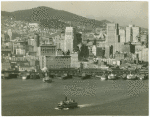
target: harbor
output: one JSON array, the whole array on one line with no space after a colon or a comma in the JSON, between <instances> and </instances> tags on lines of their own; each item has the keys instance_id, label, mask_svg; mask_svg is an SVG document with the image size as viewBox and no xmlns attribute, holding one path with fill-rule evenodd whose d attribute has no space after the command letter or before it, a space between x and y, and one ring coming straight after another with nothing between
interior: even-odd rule
<instances>
[{"instance_id":1,"label":"harbor","mask_svg":"<svg viewBox=\"0 0 150 117\"><path fill-rule=\"evenodd\" d=\"M104 115L122 115L122 113L129 116L132 115L144 116L148 115L148 80L112 80L102 81L98 79L92 79L80 80L80 78L64 80L57 79L53 79L53 83L42 83L41 79L34 80L10 79L9 80L5 79L2 80L2 115L5 116L43 116L66 115ZM78 102L79 108L68 110L62 110L64 111L54 109L57 105L57 103L65 98L66 95L68 98L74 99Z\"/></svg>"}]
</instances>

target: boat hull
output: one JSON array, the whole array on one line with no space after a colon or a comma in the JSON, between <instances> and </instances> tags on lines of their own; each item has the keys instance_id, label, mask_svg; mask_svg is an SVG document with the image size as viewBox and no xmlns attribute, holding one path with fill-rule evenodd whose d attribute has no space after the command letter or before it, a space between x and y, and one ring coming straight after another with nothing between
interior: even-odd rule
<instances>
[{"instance_id":1,"label":"boat hull","mask_svg":"<svg viewBox=\"0 0 150 117\"><path fill-rule=\"evenodd\" d=\"M28 78L25 76L23 76L22 79L25 80Z\"/></svg>"},{"instance_id":2,"label":"boat hull","mask_svg":"<svg viewBox=\"0 0 150 117\"><path fill-rule=\"evenodd\" d=\"M69 79L72 79L72 76L70 75L69 76L65 76L61 78L64 80Z\"/></svg>"},{"instance_id":3,"label":"boat hull","mask_svg":"<svg viewBox=\"0 0 150 117\"><path fill-rule=\"evenodd\" d=\"M77 103L73 103L71 104L67 104L59 106L57 106L58 109L62 109L69 108L69 109L73 108L77 108L78 106L78 104Z\"/></svg>"},{"instance_id":4,"label":"boat hull","mask_svg":"<svg viewBox=\"0 0 150 117\"><path fill-rule=\"evenodd\" d=\"M89 75L85 75L87 76L82 76L81 78L82 80L89 79L92 77Z\"/></svg>"},{"instance_id":5,"label":"boat hull","mask_svg":"<svg viewBox=\"0 0 150 117\"><path fill-rule=\"evenodd\" d=\"M101 80L107 80L107 78L103 77L101 77Z\"/></svg>"},{"instance_id":6,"label":"boat hull","mask_svg":"<svg viewBox=\"0 0 150 117\"><path fill-rule=\"evenodd\" d=\"M113 80L117 79L116 76L110 76L109 74L108 79L109 80Z\"/></svg>"},{"instance_id":7,"label":"boat hull","mask_svg":"<svg viewBox=\"0 0 150 117\"><path fill-rule=\"evenodd\" d=\"M138 77L134 76L127 75L127 80L136 80L137 78Z\"/></svg>"}]
</instances>

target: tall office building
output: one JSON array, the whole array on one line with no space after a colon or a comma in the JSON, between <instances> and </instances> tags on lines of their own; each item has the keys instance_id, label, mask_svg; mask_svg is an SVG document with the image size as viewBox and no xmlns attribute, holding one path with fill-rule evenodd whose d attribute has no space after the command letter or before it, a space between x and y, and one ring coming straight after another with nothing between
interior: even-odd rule
<instances>
[{"instance_id":1,"label":"tall office building","mask_svg":"<svg viewBox=\"0 0 150 117\"><path fill-rule=\"evenodd\" d=\"M132 27L133 37L133 42L138 42L138 40L139 42L138 37L140 37L141 28L139 27Z\"/></svg>"},{"instance_id":2,"label":"tall office building","mask_svg":"<svg viewBox=\"0 0 150 117\"><path fill-rule=\"evenodd\" d=\"M126 41L126 31L123 29L119 29L120 41L121 43L125 43Z\"/></svg>"},{"instance_id":3,"label":"tall office building","mask_svg":"<svg viewBox=\"0 0 150 117\"><path fill-rule=\"evenodd\" d=\"M74 44L75 34L75 29L72 27L66 27L65 34L64 48L64 51L68 51L69 50L71 52L73 52L74 45L72 44ZM77 46L77 45L76 44L76 46Z\"/></svg>"},{"instance_id":4,"label":"tall office building","mask_svg":"<svg viewBox=\"0 0 150 117\"><path fill-rule=\"evenodd\" d=\"M141 28L140 27L136 27L133 25L129 25L129 27L126 27L126 42L130 42L128 41L133 42L138 42L138 37L140 37Z\"/></svg>"},{"instance_id":5,"label":"tall office building","mask_svg":"<svg viewBox=\"0 0 150 117\"><path fill-rule=\"evenodd\" d=\"M108 24L107 25L107 38L106 42L108 43L112 43L113 44L117 42L119 42L119 37L118 39L119 33L119 27L118 29L119 25L114 23L110 23Z\"/></svg>"},{"instance_id":6,"label":"tall office building","mask_svg":"<svg viewBox=\"0 0 150 117\"><path fill-rule=\"evenodd\" d=\"M112 50L111 51L112 56L117 50L116 46L117 46L118 43L120 43L119 30L119 25L114 23L110 23L108 24L107 25L107 35L106 44L111 47Z\"/></svg>"},{"instance_id":7,"label":"tall office building","mask_svg":"<svg viewBox=\"0 0 150 117\"><path fill-rule=\"evenodd\" d=\"M132 27L126 27L126 42L132 42L133 41L132 32Z\"/></svg>"}]
</instances>

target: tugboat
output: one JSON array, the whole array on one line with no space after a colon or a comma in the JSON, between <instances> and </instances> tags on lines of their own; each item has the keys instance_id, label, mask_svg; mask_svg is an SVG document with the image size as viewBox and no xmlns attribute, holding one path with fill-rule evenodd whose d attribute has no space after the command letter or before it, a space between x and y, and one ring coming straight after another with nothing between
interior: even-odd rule
<instances>
[{"instance_id":1,"label":"tugboat","mask_svg":"<svg viewBox=\"0 0 150 117\"><path fill-rule=\"evenodd\" d=\"M46 75L48 74L46 73L45 72L45 77L43 79L44 84L46 82L47 83L51 83L52 81L52 79Z\"/></svg>"},{"instance_id":2,"label":"tugboat","mask_svg":"<svg viewBox=\"0 0 150 117\"><path fill-rule=\"evenodd\" d=\"M64 77L62 77L63 80L70 79L72 79L72 75L66 74L64 74Z\"/></svg>"},{"instance_id":3,"label":"tugboat","mask_svg":"<svg viewBox=\"0 0 150 117\"><path fill-rule=\"evenodd\" d=\"M54 109L61 109L59 110L65 109L63 110L76 108L78 107L78 103L76 102L75 101L75 100L70 99L68 100L66 96L65 101L59 101L61 102L57 104L59 105Z\"/></svg>"},{"instance_id":4,"label":"tugboat","mask_svg":"<svg viewBox=\"0 0 150 117\"><path fill-rule=\"evenodd\" d=\"M131 74L131 71L129 75L127 75L127 79L129 80L133 80L137 79L137 76L133 74Z\"/></svg>"},{"instance_id":5,"label":"tugboat","mask_svg":"<svg viewBox=\"0 0 150 117\"><path fill-rule=\"evenodd\" d=\"M116 75L112 73L109 75L108 74L108 79L111 80L115 80L116 79Z\"/></svg>"}]
</instances>

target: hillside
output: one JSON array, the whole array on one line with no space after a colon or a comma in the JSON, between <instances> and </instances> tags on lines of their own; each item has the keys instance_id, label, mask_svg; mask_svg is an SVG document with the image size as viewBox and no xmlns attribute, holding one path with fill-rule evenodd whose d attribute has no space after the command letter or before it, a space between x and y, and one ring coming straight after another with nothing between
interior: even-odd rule
<instances>
[{"instance_id":1,"label":"hillside","mask_svg":"<svg viewBox=\"0 0 150 117\"><path fill-rule=\"evenodd\" d=\"M90 19L80 16L77 15L66 11L60 10L56 10L48 7L42 6L41 7L33 8L34 9L23 10L11 12L1 11L1 15L3 19L12 18L14 18L16 20L26 21L30 22L39 21L41 25L42 26L51 28L63 28L70 25L75 26L85 27L85 29L93 29L93 28L106 26L107 25L105 24L110 22L106 20L101 21Z\"/></svg>"}]
</instances>

